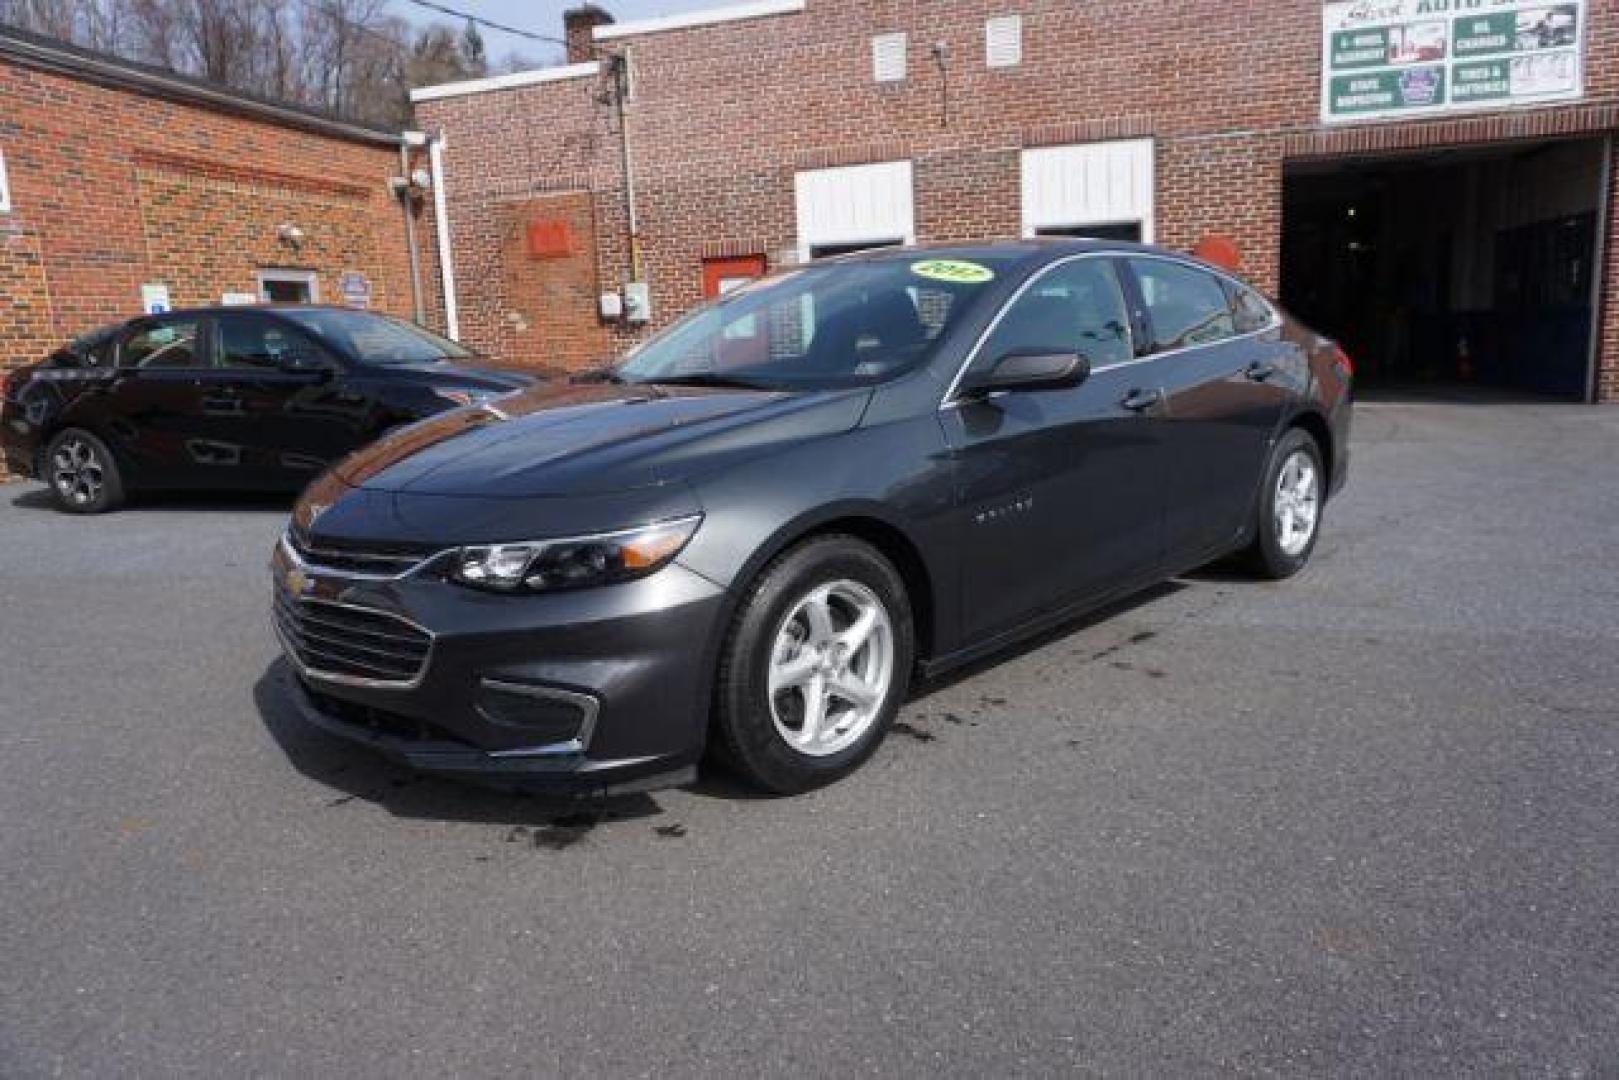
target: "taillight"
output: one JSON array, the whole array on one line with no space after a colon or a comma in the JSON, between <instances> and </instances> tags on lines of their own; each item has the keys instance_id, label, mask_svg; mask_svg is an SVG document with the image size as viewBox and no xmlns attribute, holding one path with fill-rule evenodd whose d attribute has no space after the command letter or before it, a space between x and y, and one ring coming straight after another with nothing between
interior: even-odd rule
<instances>
[{"instance_id":1,"label":"taillight","mask_svg":"<svg viewBox=\"0 0 1619 1080\"><path fill-rule=\"evenodd\" d=\"M1352 360L1340 345L1334 344L1333 349L1333 359L1346 378L1352 378L1354 374L1354 365Z\"/></svg>"}]
</instances>

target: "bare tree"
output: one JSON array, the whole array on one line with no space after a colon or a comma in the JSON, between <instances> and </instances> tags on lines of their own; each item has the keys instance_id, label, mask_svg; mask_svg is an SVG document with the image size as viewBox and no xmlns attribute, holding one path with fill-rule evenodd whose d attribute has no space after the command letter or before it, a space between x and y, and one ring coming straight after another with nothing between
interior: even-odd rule
<instances>
[{"instance_id":1,"label":"bare tree","mask_svg":"<svg viewBox=\"0 0 1619 1080\"><path fill-rule=\"evenodd\" d=\"M410 122L409 87L486 75L490 67L482 35L470 20L459 30L440 23L417 28L389 12L387 0L0 0L0 22L223 84L253 94L309 105L348 117L396 127ZM522 60L509 57L501 66L510 71Z\"/></svg>"}]
</instances>

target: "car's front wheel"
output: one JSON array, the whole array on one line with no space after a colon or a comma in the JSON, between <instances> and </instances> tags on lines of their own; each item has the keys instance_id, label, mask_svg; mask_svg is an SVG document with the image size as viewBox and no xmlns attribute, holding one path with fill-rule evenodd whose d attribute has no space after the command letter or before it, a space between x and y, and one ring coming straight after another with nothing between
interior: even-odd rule
<instances>
[{"instance_id":1,"label":"car's front wheel","mask_svg":"<svg viewBox=\"0 0 1619 1080\"><path fill-rule=\"evenodd\" d=\"M770 563L748 592L725 646L717 677L716 725L723 752L748 780L775 793L792 794L826 784L851 772L875 750L904 700L914 652L911 610L902 578L883 555L860 539L828 535L807 541Z\"/></svg>"},{"instance_id":2,"label":"car's front wheel","mask_svg":"<svg viewBox=\"0 0 1619 1080\"><path fill-rule=\"evenodd\" d=\"M44 455L44 475L60 507L68 512L87 514L98 513L117 507L123 500L122 481L116 462L107 446L93 434L77 428L69 428L58 433L49 444Z\"/></svg>"},{"instance_id":3,"label":"car's front wheel","mask_svg":"<svg viewBox=\"0 0 1619 1080\"><path fill-rule=\"evenodd\" d=\"M1258 574L1271 579L1284 579L1298 572L1306 564L1316 543L1325 499L1326 479L1320 449L1310 433L1293 427L1279 441L1270 457L1260 496L1254 541L1248 552L1248 562Z\"/></svg>"}]
</instances>

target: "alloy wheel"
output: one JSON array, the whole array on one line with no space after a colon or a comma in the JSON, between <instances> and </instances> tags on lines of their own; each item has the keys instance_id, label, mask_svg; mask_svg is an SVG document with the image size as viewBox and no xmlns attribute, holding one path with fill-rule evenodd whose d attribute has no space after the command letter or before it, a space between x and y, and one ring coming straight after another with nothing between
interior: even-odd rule
<instances>
[{"instance_id":1,"label":"alloy wheel","mask_svg":"<svg viewBox=\"0 0 1619 1080\"><path fill-rule=\"evenodd\" d=\"M1273 503L1274 524L1278 546L1287 557L1297 557L1307 549L1315 533L1320 513L1320 491L1319 470L1310 454L1300 448L1289 455L1279 471Z\"/></svg>"},{"instance_id":2,"label":"alloy wheel","mask_svg":"<svg viewBox=\"0 0 1619 1080\"><path fill-rule=\"evenodd\" d=\"M95 449L85 439L75 436L63 441L55 450L52 460L52 483L62 498L76 506L88 506L100 498L105 482L104 467Z\"/></svg>"},{"instance_id":3,"label":"alloy wheel","mask_svg":"<svg viewBox=\"0 0 1619 1080\"><path fill-rule=\"evenodd\" d=\"M768 677L770 707L776 731L795 751L811 756L829 756L856 744L878 719L895 677L894 629L888 610L874 591L860 582L845 579L818 585L801 598L782 621L772 646Z\"/></svg>"}]
</instances>

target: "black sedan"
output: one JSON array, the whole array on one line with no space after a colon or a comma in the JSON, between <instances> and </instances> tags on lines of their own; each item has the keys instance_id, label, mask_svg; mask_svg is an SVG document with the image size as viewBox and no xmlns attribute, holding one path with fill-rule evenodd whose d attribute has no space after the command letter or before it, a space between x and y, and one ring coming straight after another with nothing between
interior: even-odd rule
<instances>
[{"instance_id":1,"label":"black sedan","mask_svg":"<svg viewBox=\"0 0 1619 1080\"><path fill-rule=\"evenodd\" d=\"M477 368L474 354L409 322L370 312L317 305L194 309L130 320L83 335L40 364L11 372L4 381L0 419L0 444L11 472L44 480L64 509L85 514L111 509L132 489L297 491L329 465L393 427L533 385L532 375Z\"/></svg>"},{"instance_id":2,"label":"black sedan","mask_svg":"<svg viewBox=\"0 0 1619 1080\"><path fill-rule=\"evenodd\" d=\"M1236 552L1263 577L1287 578L1310 559L1328 498L1345 482L1351 365L1338 346L1293 321L1248 285L1211 265L1150 247L1065 241L878 252L786 270L694 312L611 369L442 416L383 440L342 462L305 492L273 557L275 623L296 677L287 682L309 721L423 769L510 785L613 791L685 777L711 746L759 787L796 793L845 775L874 751L918 672L931 676L1162 579Z\"/></svg>"}]
</instances>

